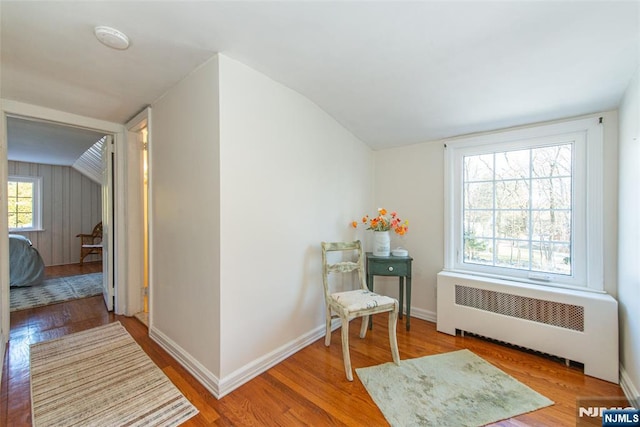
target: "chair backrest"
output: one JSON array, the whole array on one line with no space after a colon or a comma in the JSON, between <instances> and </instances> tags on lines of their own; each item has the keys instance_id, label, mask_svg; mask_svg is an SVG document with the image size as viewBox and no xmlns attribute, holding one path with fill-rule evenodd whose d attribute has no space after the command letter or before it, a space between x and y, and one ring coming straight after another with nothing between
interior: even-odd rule
<instances>
[{"instance_id":1,"label":"chair backrest","mask_svg":"<svg viewBox=\"0 0 640 427\"><path fill-rule=\"evenodd\" d=\"M329 274L334 273L351 273L355 271L358 277L359 288L368 289L366 283L365 274L364 257L361 242L358 240L351 242L321 242L322 252L323 276L323 284L326 298L330 294L329 281ZM334 263L329 263L327 255L330 252L356 253L355 261L347 261L341 260Z\"/></svg>"},{"instance_id":2,"label":"chair backrest","mask_svg":"<svg viewBox=\"0 0 640 427\"><path fill-rule=\"evenodd\" d=\"M92 236L95 238L102 238L103 230L102 222L99 222L94 228L92 232Z\"/></svg>"}]
</instances>

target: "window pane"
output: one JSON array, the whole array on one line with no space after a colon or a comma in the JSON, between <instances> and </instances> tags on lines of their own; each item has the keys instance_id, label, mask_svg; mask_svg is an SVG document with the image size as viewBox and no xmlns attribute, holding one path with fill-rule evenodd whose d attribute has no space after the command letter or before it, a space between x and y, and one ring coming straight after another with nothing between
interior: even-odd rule
<instances>
[{"instance_id":1,"label":"window pane","mask_svg":"<svg viewBox=\"0 0 640 427\"><path fill-rule=\"evenodd\" d=\"M571 211L550 211L539 211L533 213L533 239L541 241L567 243L571 241Z\"/></svg>"},{"instance_id":2,"label":"window pane","mask_svg":"<svg viewBox=\"0 0 640 427\"><path fill-rule=\"evenodd\" d=\"M529 210L521 210L519 211L496 211L496 233L497 237L513 239L529 239Z\"/></svg>"},{"instance_id":3,"label":"window pane","mask_svg":"<svg viewBox=\"0 0 640 427\"><path fill-rule=\"evenodd\" d=\"M470 209L493 209L493 184L490 182L485 182L481 183L470 183L465 185L464 199L465 201L465 208Z\"/></svg>"},{"instance_id":4,"label":"window pane","mask_svg":"<svg viewBox=\"0 0 640 427\"><path fill-rule=\"evenodd\" d=\"M500 153L495 153L495 162L496 180L501 179L528 178L530 169L530 150L521 150L517 151L513 151Z\"/></svg>"},{"instance_id":5,"label":"window pane","mask_svg":"<svg viewBox=\"0 0 640 427\"><path fill-rule=\"evenodd\" d=\"M572 204L572 199L571 178L549 178L547 179L536 179L532 180L532 205L534 209L570 209Z\"/></svg>"},{"instance_id":6,"label":"window pane","mask_svg":"<svg viewBox=\"0 0 640 427\"><path fill-rule=\"evenodd\" d=\"M496 266L511 268L525 269L529 269L529 241L511 240L497 240L496 243L497 252L496 261Z\"/></svg>"},{"instance_id":7,"label":"window pane","mask_svg":"<svg viewBox=\"0 0 640 427\"><path fill-rule=\"evenodd\" d=\"M493 253L491 244L491 240L485 239L477 239L471 236L464 238L464 252L465 262L493 265Z\"/></svg>"},{"instance_id":8,"label":"window pane","mask_svg":"<svg viewBox=\"0 0 640 427\"><path fill-rule=\"evenodd\" d=\"M502 181L496 182L496 208L501 209L525 209L529 207L530 194L529 189L530 181L526 180L513 180L511 181Z\"/></svg>"},{"instance_id":9,"label":"window pane","mask_svg":"<svg viewBox=\"0 0 640 427\"><path fill-rule=\"evenodd\" d=\"M465 213L464 224L464 235L469 238L480 238L484 237L493 238L493 213L485 211L468 211Z\"/></svg>"},{"instance_id":10,"label":"window pane","mask_svg":"<svg viewBox=\"0 0 640 427\"><path fill-rule=\"evenodd\" d=\"M15 182L9 182L8 185L8 197L13 197L13 198L17 197L17 183Z\"/></svg>"},{"instance_id":11,"label":"window pane","mask_svg":"<svg viewBox=\"0 0 640 427\"><path fill-rule=\"evenodd\" d=\"M533 242L533 251L532 270L547 272L558 274L571 275L571 252L569 244L562 244L546 242Z\"/></svg>"},{"instance_id":12,"label":"window pane","mask_svg":"<svg viewBox=\"0 0 640 427\"><path fill-rule=\"evenodd\" d=\"M18 198L15 203L16 207L16 211L20 213L31 213L32 211L32 199Z\"/></svg>"},{"instance_id":13,"label":"window pane","mask_svg":"<svg viewBox=\"0 0 640 427\"><path fill-rule=\"evenodd\" d=\"M464 158L464 178L465 182L478 181L484 181L493 180L493 154L470 156Z\"/></svg>"},{"instance_id":14,"label":"window pane","mask_svg":"<svg viewBox=\"0 0 640 427\"><path fill-rule=\"evenodd\" d=\"M532 168L534 177L560 177L558 176L569 177L572 175L572 144L565 144L551 147L536 148L532 150Z\"/></svg>"},{"instance_id":15,"label":"window pane","mask_svg":"<svg viewBox=\"0 0 640 427\"><path fill-rule=\"evenodd\" d=\"M18 182L17 191L17 196L19 197L32 198L33 196L33 184L30 183Z\"/></svg>"},{"instance_id":16,"label":"window pane","mask_svg":"<svg viewBox=\"0 0 640 427\"><path fill-rule=\"evenodd\" d=\"M9 213L8 223L8 227L11 228L17 228L17 215L14 213Z\"/></svg>"},{"instance_id":17,"label":"window pane","mask_svg":"<svg viewBox=\"0 0 640 427\"><path fill-rule=\"evenodd\" d=\"M32 217L32 213L18 213L17 216L17 228L33 227Z\"/></svg>"}]
</instances>

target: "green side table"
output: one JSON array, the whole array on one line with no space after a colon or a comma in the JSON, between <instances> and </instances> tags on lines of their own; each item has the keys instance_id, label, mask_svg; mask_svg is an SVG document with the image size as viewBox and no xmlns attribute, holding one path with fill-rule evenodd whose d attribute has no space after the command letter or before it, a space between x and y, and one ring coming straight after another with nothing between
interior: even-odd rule
<instances>
[{"instance_id":1,"label":"green side table","mask_svg":"<svg viewBox=\"0 0 640 427\"><path fill-rule=\"evenodd\" d=\"M398 256L390 256L386 257L373 255L371 252L366 252L366 261L367 285L370 291L374 292L374 276L394 276L399 278L399 318L402 319L403 315L404 286L406 278L406 331L410 330L411 285L411 271L413 258L409 256L404 257Z\"/></svg>"}]
</instances>

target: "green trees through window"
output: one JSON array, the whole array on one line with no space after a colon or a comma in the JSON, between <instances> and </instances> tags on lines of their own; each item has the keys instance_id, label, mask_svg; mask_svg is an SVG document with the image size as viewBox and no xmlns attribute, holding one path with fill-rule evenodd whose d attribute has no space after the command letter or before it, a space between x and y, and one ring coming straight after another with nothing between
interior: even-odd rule
<instances>
[{"instance_id":1,"label":"green trees through window","mask_svg":"<svg viewBox=\"0 0 640 427\"><path fill-rule=\"evenodd\" d=\"M40 228L40 222L39 211L40 201L39 197L40 177L27 177L9 176L7 197L8 207L8 226L10 230L32 230Z\"/></svg>"}]
</instances>

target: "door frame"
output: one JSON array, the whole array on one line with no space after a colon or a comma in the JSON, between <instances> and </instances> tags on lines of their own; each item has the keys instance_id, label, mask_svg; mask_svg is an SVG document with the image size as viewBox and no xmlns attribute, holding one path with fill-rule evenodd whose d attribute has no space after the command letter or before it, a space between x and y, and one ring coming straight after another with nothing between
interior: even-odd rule
<instances>
[{"instance_id":1,"label":"door frame","mask_svg":"<svg viewBox=\"0 0 640 427\"><path fill-rule=\"evenodd\" d=\"M114 139L114 148L118 160L115 166L114 175L117 182L125 183L126 146L126 128L121 124L115 123L64 112L34 105L6 99L0 99L0 164L4 165L8 164L7 151L8 144L7 139L6 124L8 116L17 116L94 130L106 134L112 135ZM126 305L126 294L125 290L126 266L120 261L126 258L125 231L126 227L125 204L126 193L121 191L116 194L114 202L114 232L113 261L109 267L113 271L115 295L114 313L123 315ZM8 341L10 328L9 297L9 267L8 243L4 244L0 250L0 351ZM2 167L0 174L0 210L5 213L8 208L6 199L7 179L6 167ZM0 215L0 241L8 242L8 226L6 215ZM120 187L126 189L126 184Z\"/></svg>"},{"instance_id":2,"label":"door frame","mask_svg":"<svg viewBox=\"0 0 640 427\"><path fill-rule=\"evenodd\" d=\"M115 182L113 173L116 155L114 147L115 144L113 134L106 135L101 149L102 175L102 186L101 190L102 198L102 219L103 233L102 244L103 242L102 257L103 273L103 297L108 311L114 311L115 288L114 283L114 268L109 267L114 265L114 247L115 240L114 235L115 225L114 204Z\"/></svg>"},{"instance_id":3,"label":"door frame","mask_svg":"<svg viewBox=\"0 0 640 427\"><path fill-rule=\"evenodd\" d=\"M130 231L126 236L128 240L127 273L127 306L124 314L131 316L142 311L145 306L141 289L144 279L144 247L141 235L145 226L148 231L148 264L150 267L152 260L151 214L147 219L147 223L144 222L143 179L143 164L142 153L145 148L139 138L140 131L146 127L147 131L148 186L148 198L147 205L151 205L152 196L151 185L151 108L147 107L126 123L127 135L127 221ZM148 277L148 303L149 309L148 326L151 327L153 321L152 310L152 285L151 268L147 270Z\"/></svg>"}]
</instances>

